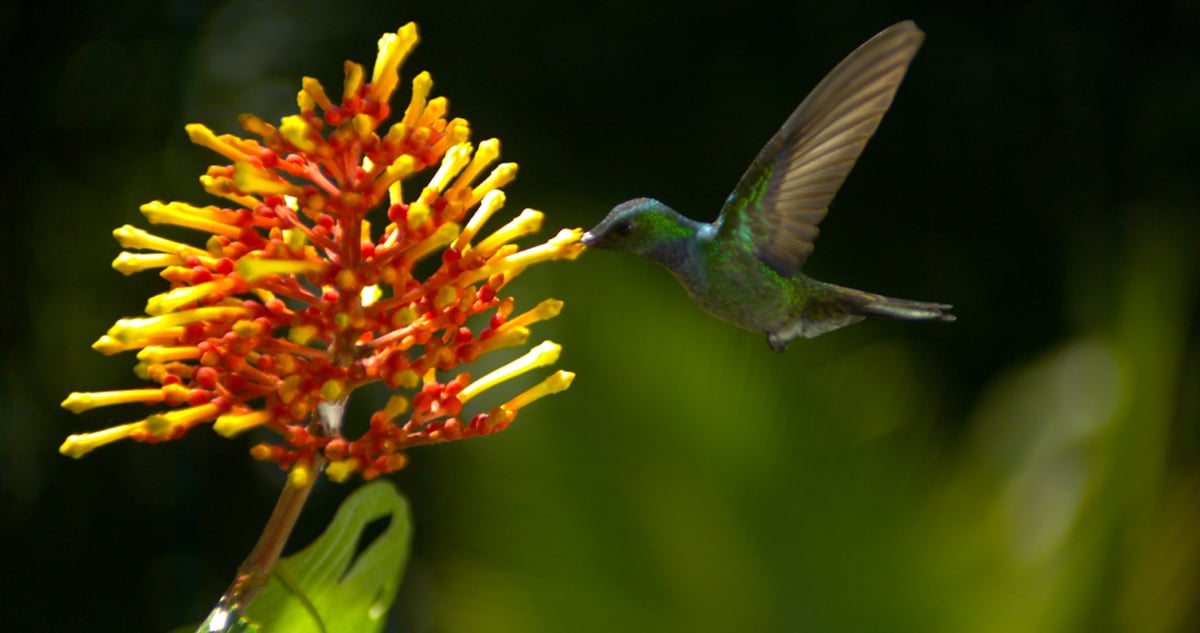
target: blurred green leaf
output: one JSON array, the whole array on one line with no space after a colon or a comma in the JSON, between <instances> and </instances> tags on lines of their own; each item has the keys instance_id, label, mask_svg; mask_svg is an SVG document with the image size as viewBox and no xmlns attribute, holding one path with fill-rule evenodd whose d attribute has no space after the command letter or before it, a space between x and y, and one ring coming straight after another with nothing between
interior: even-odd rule
<instances>
[{"instance_id":1,"label":"blurred green leaf","mask_svg":"<svg viewBox=\"0 0 1200 633\"><path fill-rule=\"evenodd\" d=\"M326 531L307 548L281 561L271 579L249 608L247 616L265 631L287 631L291 633L368 633L382 630L386 615L394 600L408 556L412 534L407 502L389 481L378 480L361 487L346 499ZM362 542L374 523L387 520L387 527L369 543Z\"/></svg>"}]
</instances>

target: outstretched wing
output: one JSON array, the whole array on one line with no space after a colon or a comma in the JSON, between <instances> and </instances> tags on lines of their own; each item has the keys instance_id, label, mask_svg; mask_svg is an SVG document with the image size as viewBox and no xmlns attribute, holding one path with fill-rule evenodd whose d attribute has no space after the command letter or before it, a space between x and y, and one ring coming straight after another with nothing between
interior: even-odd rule
<instances>
[{"instance_id":1,"label":"outstretched wing","mask_svg":"<svg viewBox=\"0 0 1200 633\"><path fill-rule=\"evenodd\" d=\"M748 229L757 257L782 275L795 275L809 256L828 207L888 108L909 64L925 36L911 20L893 25L868 40L843 60L810 93L757 156L720 212L721 233L734 238Z\"/></svg>"}]
</instances>

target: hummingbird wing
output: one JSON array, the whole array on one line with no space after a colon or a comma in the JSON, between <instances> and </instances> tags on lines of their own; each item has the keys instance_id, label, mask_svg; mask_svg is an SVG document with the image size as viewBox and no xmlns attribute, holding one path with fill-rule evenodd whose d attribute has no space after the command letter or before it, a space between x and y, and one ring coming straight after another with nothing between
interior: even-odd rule
<instances>
[{"instance_id":1,"label":"hummingbird wing","mask_svg":"<svg viewBox=\"0 0 1200 633\"><path fill-rule=\"evenodd\" d=\"M813 89L756 157L723 207L719 219L721 236L745 240L747 230L756 255L775 271L787 276L796 274L810 254L829 205L892 102L894 94L925 35L910 21L903 21L880 32L848 55Z\"/></svg>"}]
</instances>

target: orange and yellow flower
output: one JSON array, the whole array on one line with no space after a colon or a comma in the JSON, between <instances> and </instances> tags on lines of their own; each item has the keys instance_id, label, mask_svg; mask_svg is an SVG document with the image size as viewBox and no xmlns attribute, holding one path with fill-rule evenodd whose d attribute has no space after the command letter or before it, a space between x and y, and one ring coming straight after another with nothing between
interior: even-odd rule
<instances>
[{"instance_id":1,"label":"orange and yellow flower","mask_svg":"<svg viewBox=\"0 0 1200 633\"><path fill-rule=\"evenodd\" d=\"M140 209L149 222L191 228L210 235L201 247L166 239L128 225L113 232L124 249L112 265L124 274L159 268L171 288L147 301L144 317L119 320L93 347L106 354L138 349L136 373L158 387L70 395L62 405L75 412L112 404L138 402L165 407L142 420L68 438L59 451L74 458L120 438L152 442L179 438L196 425L207 424L226 437L260 426L278 432L282 442L254 445L252 456L288 467L319 454L328 460L327 474L338 480L357 472L368 479L404 466L404 448L487 434L506 428L523 405L568 387L574 374L560 370L517 397L467 418L462 407L494 384L557 361L559 346L546 341L511 363L473 381L460 367L493 350L526 344L531 324L557 315L563 304L552 298L521 312L502 289L528 266L553 259L573 259L583 250L578 229L562 231L543 244L522 250L511 242L539 230L544 215L529 209L483 238L480 231L506 200L501 188L515 177L515 163L498 164L499 141L492 139L471 145L467 120L446 118L447 100L429 97L433 84L427 72L415 76L408 106L393 119L389 100L399 84L399 65L418 40L416 26L411 24L383 37L369 81L361 65L347 61L341 98L336 103L316 79L305 78L298 96L299 112L274 126L250 114L240 117L243 128L262 140L216 134L198 123L186 126L190 139L231 161L210 167L200 183L227 206L150 202ZM395 392L359 438L344 437L340 413L354 389L381 380ZM404 199L400 185L429 169L434 173L417 195ZM441 262L427 277L415 274L414 266L434 256ZM383 206L386 216L373 220L371 214Z\"/></svg>"}]
</instances>

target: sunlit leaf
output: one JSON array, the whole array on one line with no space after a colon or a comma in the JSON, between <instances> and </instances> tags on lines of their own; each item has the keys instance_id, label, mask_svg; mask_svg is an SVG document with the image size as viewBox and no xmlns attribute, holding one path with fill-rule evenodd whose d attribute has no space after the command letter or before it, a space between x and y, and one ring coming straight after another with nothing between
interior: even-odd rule
<instances>
[{"instance_id":1,"label":"sunlit leaf","mask_svg":"<svg viewBox=\"0 0 1200 633\"><path fill-rule=\"evenodd\" d=\"M382 630L386 615L395 597L409 552L411 532L407 502L388 481L378 480L361 487L345 500L327 530L308 547L280 562L267 585L248 609L248 618L260 624L262 632L285 631L291 633L369 633ZM384 522L387 526L370 543L361 541L369 537L372 526Z\"/></svg>"}]
</instances>

